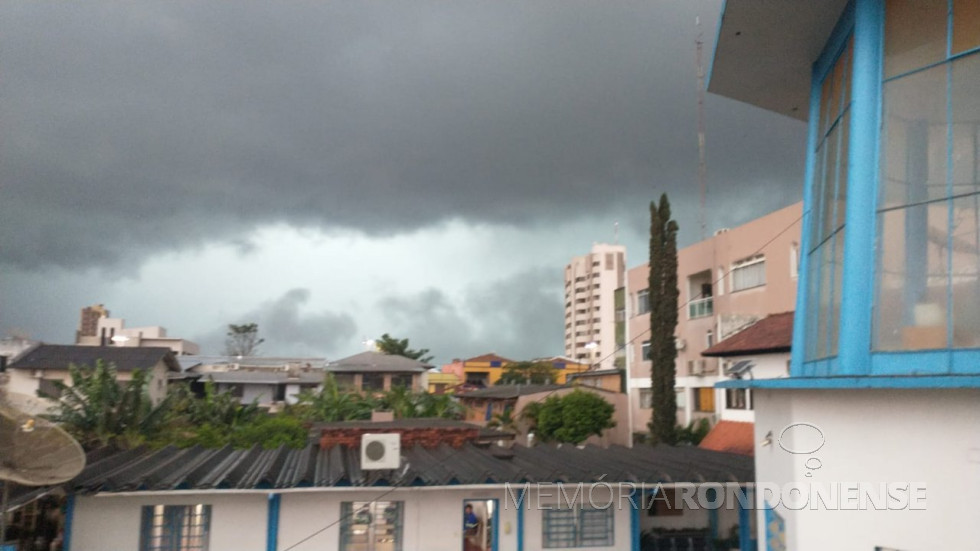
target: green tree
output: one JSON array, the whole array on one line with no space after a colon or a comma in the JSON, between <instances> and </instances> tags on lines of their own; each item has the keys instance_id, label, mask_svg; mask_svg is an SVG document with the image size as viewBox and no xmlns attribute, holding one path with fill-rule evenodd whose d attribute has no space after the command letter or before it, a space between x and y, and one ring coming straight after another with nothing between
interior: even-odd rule
<instances>
[{"instance_id":1,"label":"green tree","mask_svg":"<svg viewBox=\"0 0 980 551\"><path fill-rule=\"evenodd\" d=\"M53 383L60 396L49 417L61 425L87 449L108 444L113 441L124 446L132 446L151 441L159 435L168 417L170 403L168 398L155 405L151 401L148 390L151 378L148 371L134 370L129 381L122 382L117 380L117 370L114 364L97 360L94 367L69 365L70 385L60 381Z\"/></svg>"},{"instance_id":2,"label":"green tree","mask_svg":"<svg viewBox=\"0 0 980 551\"><path fill-rule=\"evenodd\" d=\"M487 424L488 428L493 428L515 433L519 432L518 421L513 415L513 411L509 408L500 413L494 414Z\"/></svg>"},{"instance_id":3,"label":"green tree","mask_svg":"<svg viewBox=\"0 0 980 551\"><path fill-rule=\"evenodd\" d=\"M557 378L557 371L550 362L526 362L516 362L506 365L500 378L496 384L500 385L509 384L545 384L554 383Z\"/></svg>"},{"instance_id":4,"label":"green tree","mask_svg":"<svg viewBox=\"0 0 980 551\"><path fill-rule=\"evenodd\" d=\"M294 409L301 418L316 421L330 422L369 419L373 410L378 408L377 402L371 397L355 392L349 392L341 389L332 373L327 373L321 388L317 390L304 390L297 396L297 405Z\"/></svg>"},{"instance_id":5,"label":"green tree","mask_svg":"<svg viewBox=\"0 0 980 551\"><path fill-rule=\"evenodd\" d=\"M265 340L258 336L258 323L247 323L242 325L229 324L227 334L226 332L225 354L231 356L253 356L258 354L258 348Z\"/></svg>"},{"instance_id":6,"label":"green tree","mask_svg":"<svg viewBox=\"0 0 980 551\"><path fill-rule=\"evenodd\" d=\"M397 339L386 333L374 342L378 350L385 354L392 355L397 355L417 360L426 364L433 359L433 356L427 354L431 351L428 349L413 350L409 348L409 339Z\"/></svg>"},{"instance_id":7,"label":"green tree","mask_svg":"<svg viewBox=\"0 0 980 551\"><path fill-rule=\"evenodd\" d=\"M660 197L659 206L655 201L650 204L651 221L649 251L649 267L648 294L650 318L650 333L651 387L653 403L650 430L652 443L675 444L677 433L675 429L676 419L675 368L677 354L674 334L678 317L677 254L676 237L679 225L672 218L668 196L664 194Z\"/></svg>"},{"instance_id":8,"label":"green tree","mask_svg":"<svg viewBox=\"0 0 980 551\"><path fill-rule=\"evenodd\" d=\"M536 435L543 441L579 444L592 435L601 435L603 430L614 427L616 423L613 419L614 406L594 393L577 389L563 396L551 396L544 401L536 413Z\"/></svg>"}]
</instances>

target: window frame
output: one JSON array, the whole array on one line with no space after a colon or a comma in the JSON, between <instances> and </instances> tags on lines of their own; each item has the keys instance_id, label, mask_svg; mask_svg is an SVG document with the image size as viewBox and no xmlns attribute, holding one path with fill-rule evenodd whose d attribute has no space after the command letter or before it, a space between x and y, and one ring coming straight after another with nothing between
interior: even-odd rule
<instances>
[{"instance_id":1,"label":"window frame","mask_svg":"<svg viewBox=\"0 0 980 551\"><path fill-rule=\"evenodd\" d=\"M572 508L564 507L556 507L548 509L542 509L541 536L542 548L549 549L593 547L610 547L615 545L615 516L613 507L596 508L582 504L573 504ZM601 529L604 537L585 537L585 532L590 529ZM571 528L571 534L566 533L556 534L555 531L563 528ZM600 517L604 517L597 522L586 517ZM599 527L599 523L605 524L602 528Z\"/></svg>"},{"instance_id":2,"label":"window frame","mask_svg":"<svg viewBox=\"0 0 980 551\"><path fill-rule=\"evenodd\" d=\"M209 551L211 529L210 525L212 505L200 503L183 505L142 505L139 547L140 551ZM181 531L195 527L202 527L202 533L188 536ZM191 546L185 541L189 538L199 538L199 543ZM158 534L153 533L156 528L160 529ZM190 518L190 523L183 522Z\"/></svg>"},{"instance_id":3,"label":"window frame","mask_svg":"<svg viewBox=\"0 0 980 551\"><path fill-rule=\"evenodd\" d=\"M338 551L345 551L352 545L359 546L363 544L349 541L349 537L356 534L349 533L353 525L368 525L365 534L367 541L362 545L369 551L373 551L377 545L376 521L379 516L386 515L388 508L395 507L396 515L393 525L394 530L391 534L394 541L385 543L394 551L402 551L404 543L405 507L403 501L344 501L340 503L341 517L341 522L338 534ZM368 519L368 523L357 523L353 522L365 508Z\"/></svg>"},{"instance_id":4,"label":"window frame","mask_svg":"<svg viewBox=\"0 0 980 551\"><path fill-rule=\"evenodd\" d=\"M766 261L765 255L761 254L742 259L733 263L731 270L731 292L734 293L764 287L767 283L767 276L765 267ZM744 273L739 271L754 268L761 265L761 282L753 285L743 286L739 286L736 277L737 274Z\"/></svg>"}]
</instances>

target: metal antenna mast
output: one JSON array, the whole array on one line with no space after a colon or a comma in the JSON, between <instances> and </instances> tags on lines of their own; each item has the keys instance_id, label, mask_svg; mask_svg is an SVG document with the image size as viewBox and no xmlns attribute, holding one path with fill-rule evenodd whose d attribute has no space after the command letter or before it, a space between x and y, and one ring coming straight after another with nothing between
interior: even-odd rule
<instances>
[{"instance_id":1,"label":"metal antenna mast","mask_svg":"<svg viewBox=\"0 0 980 551\"><path fill-rule=\"evenodd\" d=\"M699 220L701 233L700 240L706 239L706 168L704 106L705 90L705 74L702 57L703 53L703 34L700 20L700 16L696 16L697 37L696 42L697 86L698 147L699 151L698 172L698 182L700 195Z\"/></svg>"}]
</instances>

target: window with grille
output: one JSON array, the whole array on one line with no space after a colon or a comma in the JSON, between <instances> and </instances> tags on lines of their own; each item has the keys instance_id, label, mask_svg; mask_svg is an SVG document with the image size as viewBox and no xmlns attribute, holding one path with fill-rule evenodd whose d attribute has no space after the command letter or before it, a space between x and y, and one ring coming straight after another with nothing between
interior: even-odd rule
<instances>
[{"instance_id":1,"label":"window with grille","mask_svg":"<svg viewBox=\"0 0 980 551\"><path fill-rule=\"evenodd\" d=\"M614 542L613 507L599 509L581 505L576 505L572 508L543 510L542 541L544 548L562 548L612 546Z\"/></svg>"},{"instance_id":2,"label":"window with grille","mask_svg":"<svg viewBox=\"0 0 980 551\"><path fill-rule=\"evenodd\" d=\"M636 297L637 305L636 314L639 315L645 314L649 312L649 291L645 289L637 292Z\"/></svg>"},{"instance_id":3,"label":"window with grille","mask_svg":"<svg viewBox=\"0 0 980 551\"><path fill-rule=\"evenodd\" d=\"M163 505L143 506L142 513L140 551L205 551L209 549L210 505L198 504L194 505Z\"/></svg>"},{"instance_id":4,"label":"window with grille","mask_svg":"<svg viewBox=\"0 0 980 551\"><path fill-rule=\"evenodd\" d=\"M751 288L762 286L766 284L765 269L765 258L762 256L757 256L736 263L733 267L731 275L732 277L732 291L735 292Z\"/></svg>"},{"instance_id":5,"label":"window with grille","mask_svg":"<svg viewBox=\"0 0 980 551\"><path fill-rule=\"evenodd\" d=\"M377 501L375 502L342 502L341 507L342 524L340 534L340 551L402 551L403 515L403 503L399 501Z\"/></svg>"}]
</instances>

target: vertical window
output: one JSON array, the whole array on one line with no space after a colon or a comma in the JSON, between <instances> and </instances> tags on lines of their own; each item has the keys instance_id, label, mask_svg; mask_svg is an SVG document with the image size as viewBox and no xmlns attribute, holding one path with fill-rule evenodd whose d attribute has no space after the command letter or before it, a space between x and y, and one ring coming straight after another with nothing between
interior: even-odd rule
<instances>
[{"instance_id":1,"label":"vertical window","mask_svg":"<svg viewBox=\"0 0 980 551\"><path fill-rule=\"evenodd\" d=\"M641 348L641 361L645 361L650 360L650 348L651 344L649 340L643 342Z\"/></svg>"},{"instance_id":2,"label":"vertical window","mask_svg":"<svg viewBox=\"0 0 980 551\"><path fill-rule=\"evenodd\" d=\"M649 289L645 289L637 292L636 297L637 305L636 309L637 315L640 315L648 313L650 308L649 301Z\"/></svg>"},{"instance_id":3,"label":"vertical window","mask_svg":"<svg viewBox=\"0 0 980 551\"><path fill-rule=\"evenodd\" d=\"M765 259L762 255L738 261L733 267L732 272L732 292L762 286L766 284L765 269Z\"/></svg>"},{"instance_id":4,"label":"vertical window","mask_svg":"<svg viewBox=\"0 0 980 551\"><path fill-rule=\"evenodd\" d=\"M843 269L843 250L847 191L853 37L848 39L820 84L821 94L816 146L812 153L814 161L812 185L809 250L804 252L808 260L808 287L806 291L807 314L805 324L807 347L804 352L805 360L815 360L836 356L838 351L839 319Z\"/></svg>"},{"instance_id":5,"label":"vertical window","mask_svg":"<svg viewBox=\"0 0 980 551\"><path fill-rule=\"evenodd\" d=\"M973 0L888 0L886 7L881 166L877 218L878 228L874 349L882 351L980 347L980 124L980 6Z\"/></svg>"},{"instance_id":6,"label":"vertical window","mask_svg":"<svg viewBox=\"0 0 980 551\"><path fill-rule=\"evenodd\" d=\"M653 394L652 389L640 389L639 399L640 403L640 408L645 409L652 409L652 402Z\"/></svg>"},{"instance_id":7,"label":"vertical window","mask_svg":"<svg viewBox=\"0 0 980 551\"><path fill-rule=\"evenodd\" d=\"M140 539L140 551L205 551L209 549L210 505L196 504L198 505L167 505L143 506Z\"/></svg>"},{"instance_id":8,"label":"vertical window","mask_svg":"<svg viewBox=\"0 0 980 551\"><path fill-rule=\"evenodd\" d=\"M388 501L378 501L374 502L342 502L341 507L342 523L340 533L340 551L401 551L403 542L403 511L402 502Z\"/></svg>"},{"instance_id":9,"label":"vertical window","mask_svg":"<svg viewBox=\"0 0 980 551\"><path fill-rule=\"evenodd\" d=\"M391 377L391 388L400 387L411 390L413 387L413 374L393 374Z\"/></svg>"},{"instance_id":10,"label":"vertical window","mask_svg":"<svg viewBox=\"0 0 980 551\"><path fill-rule=\"evenodd\" d=\"M362 373L362 385L361 387L362 391L379 391L384 389L384 375L380 373Z\"/></svg>"},{"instance_id":11,"label":"vertical window","mask_svg":"<svg viewBox=\"0 0 980 551\"><path fill-rule=\"evenodd\" d=\"M737 389L726 389L726 409L734 409L743 410L750 409L748 405L748 389L741 388Z\"/></svg>"},{"instance_id":12,"label":"vertical window","mask_svg":"<svg viewBox=\"0 0 980 551\"><path fill-rule=\"evenodd\" d=\"M576 505L571 508L542 510L542 542L544 548L562 548L612 546L614 541L613 507L598 509L581 505Z\"/></svg>"}]
</instances>

